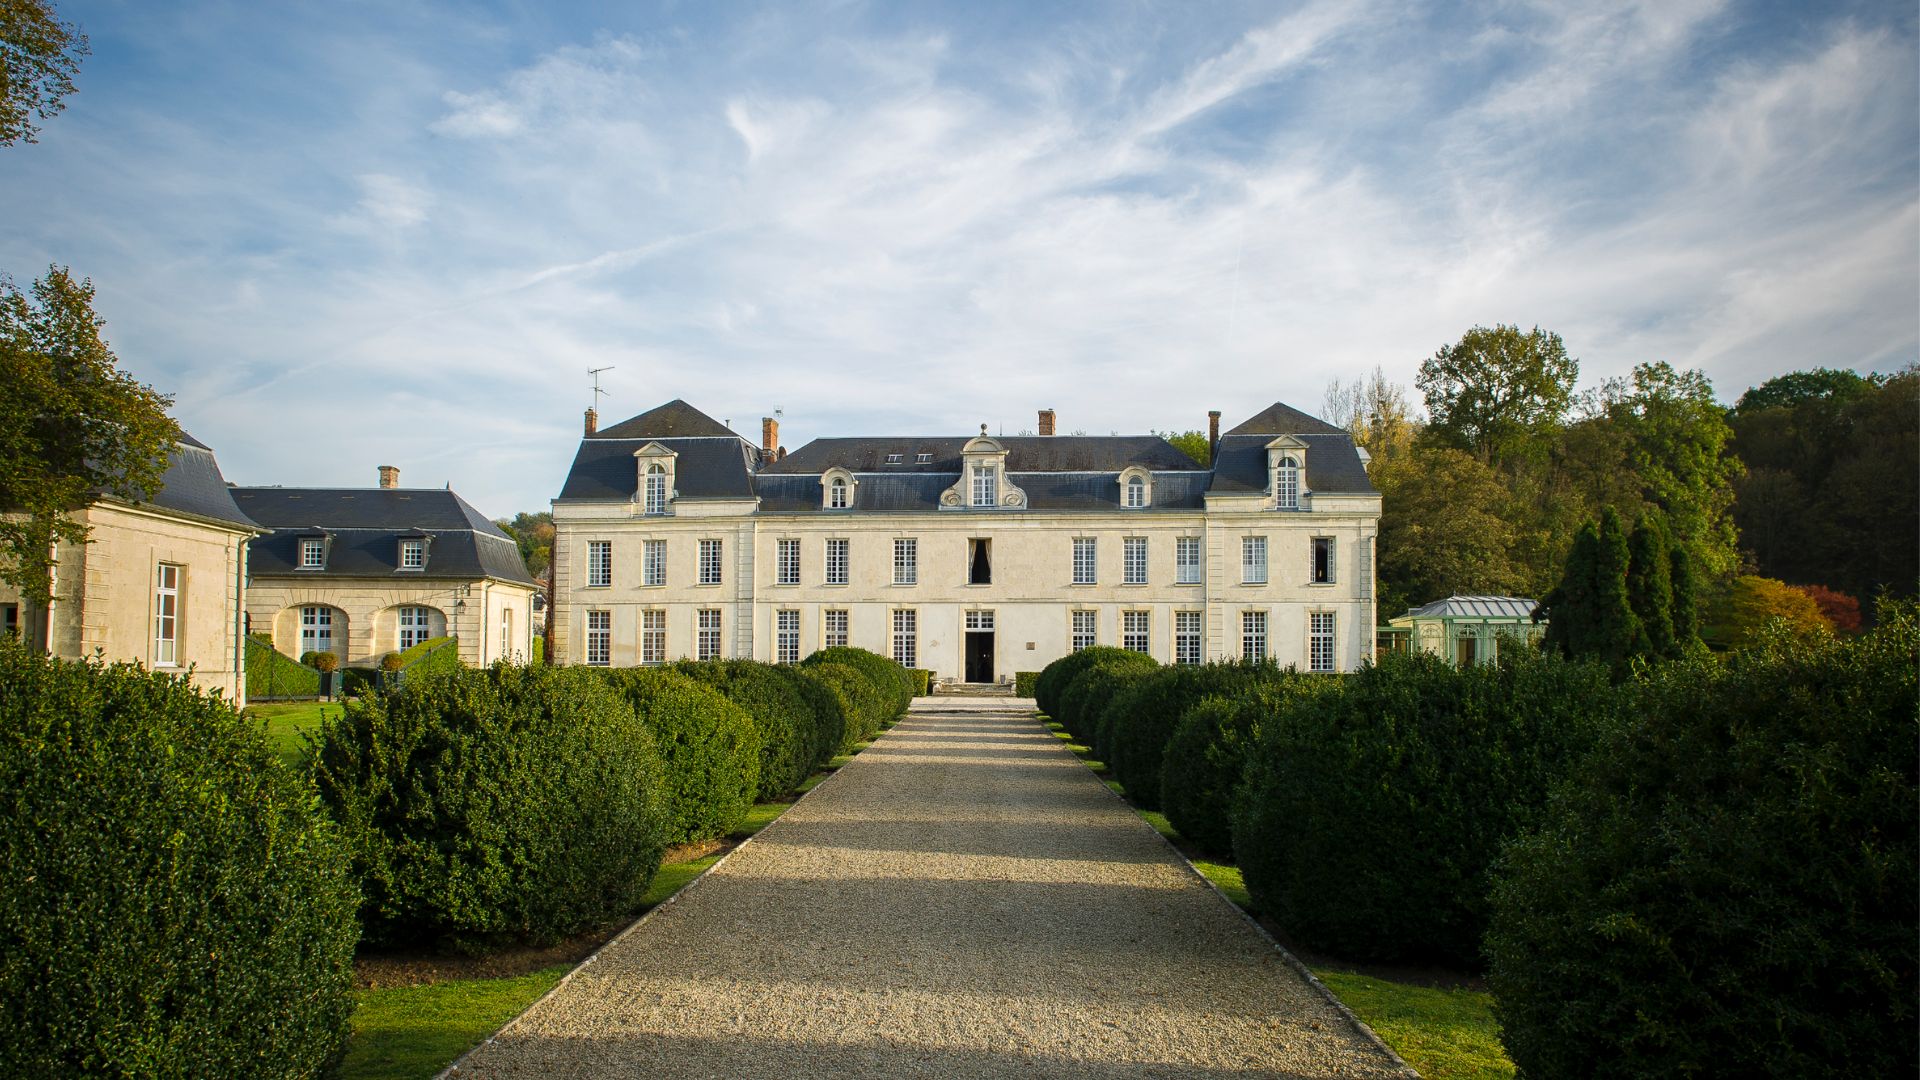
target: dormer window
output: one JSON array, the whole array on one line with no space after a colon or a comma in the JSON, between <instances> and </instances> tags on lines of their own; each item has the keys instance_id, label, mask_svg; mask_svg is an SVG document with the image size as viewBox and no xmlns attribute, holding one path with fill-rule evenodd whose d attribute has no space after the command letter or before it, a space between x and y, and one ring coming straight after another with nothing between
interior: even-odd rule
<instances>
[{"instance_id":1,"label":"dormer window","mask_svg":"<svg viewBox=\"0 0 1920 1080\"><path fill-rule=\"evenodd\" d=\"M644 495L644 513L648 515L661 515L666 513L668 487L666 468L657 462L647 466L645 472Z\"/></svg>"},{"instance_id":2,"label":"dormer window","mask_svg":"<svg viewBox=\"0 0 1920 1080\"><path fill-rule=\"evenodd\" d=\"M1293 455L1284 455L1279 458L1274 470L1274 487L1275 506L1279 509L1299 509L1300 469L1298 460Z\"/></svg>"},{"instance_id":3,"label":"dormer window","mask_svg":"<svg viewBox=\"0 0 1920 1080\"><path fill-rule=\"evenodd\" d=\"M968 441L962 448L958 480L940 495L942 509L959 510L1010 510L1026 508L1026 493L1011 481L1007 473L1008 449L998 441L987 436L983 424L981 435Z\"/></svg>"},{"instance_id":4,"label":"dormer window","mask_svg":"<svg viewBox=\"0 0 1920 1080\"><path fill-rule=\"evenodd\" d=\"M890 465L897 465L902 463L903 455L899 453L890 453L886 455L885 464Z\"/></svg>"},{"instance_id":5,"label":"dormer window","mask_svg":"<svg viewBox=\"0 0 1920 1080\"><path fill-rule=\"evenodd\" d=\"M304 570L311 569L323 569L325 564L325 540L320 538L302 538L299 543L299 568Z\"/></svg>"},{"instance_id":6,"label":"dormer window","mask_svg":"<svg viewBox=\"0 0 1920 1080\"><path fill-rule=\"evenodd\" d=\"M1152 500L1152 476L1145 468L1135 465L1122 470L1119 476L1121 506L1126 509L1144 509L1150 507Z\"/></svg>"},{"instance_id":7,"label":"dormer window","mask_svg":"<svg viewBox=\"0 0 1920 1080\"><path fill-rule=\"evenodd\" d=\"M972 466L971 505L975 507L995 507L998 503L997 469L991 465L980 464Z\"/></svg>"},{"instance_id":8,"label":"dormer window","mask_svg":"<svg viewBox=\"0 0 1920 1080\"><path fill-rule=\"evenodd\" d=\"M832 511L845 511L851 509L857 484L853 475L843 468L836 466L825 471L822 478L823 508Z\"/></svg>"},{"instance_id":9,"label":"dormer window","mask_svg":"<svg viewBox=\"0 0 1920 1080\"><path fill-rule=\"evenodd\" d=\"M1125 486L1125 495L1123 505L1128 508L1143 508L1147 505L1146 486L1144 479L1138 475L1128 479Z\"/></svg>"},{"instance_id":10,"label":"dormer window","mask_svg":"<svg viewBox=\"0 0 1920 1080\"><path fill-rule=\"evenodd\" d=\"M407 539L400 542L399 560L400 570L423 570L426 559L426 543L424 539Z\"/></svg>"},{"instance_id":11,"label":"dormer window","mask_svg":"<svg viewBox=\"0 0 1920 1080\"><path fill-rule=\"evenodd\" d=\"M829 486L828 509L846 509L849 505L849 486L844 477L834 477Z\"/></svg>"},{"instance_id":12,"label":"dormer window","mask_svg":"<svg viewBox=\"0 0 1920 1080\"><path fill-rule=\"evenodd\" d=\"M658 442L650 442L634 453L637 470L637 485L634 508L638 513L649 516L664 516L671 514L674 491L674 472L677 453Z\"/></svg>"},{"instance_id":13,"label":"dormer window","mask_svg":"<svg viewBox=\"0 0 1920 1080\"><path fill-rule=\"evenodd\" d=\"M932 454L929 452L921 452L916 455L916 464L929 464L932 460Z\"/></svg>"}]
</instances>

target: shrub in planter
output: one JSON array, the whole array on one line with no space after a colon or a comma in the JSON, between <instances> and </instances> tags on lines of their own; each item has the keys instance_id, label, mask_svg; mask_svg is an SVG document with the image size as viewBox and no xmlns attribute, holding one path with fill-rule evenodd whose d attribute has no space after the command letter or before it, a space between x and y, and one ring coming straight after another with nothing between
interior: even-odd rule
<instances>
[{"instance_id":1,"label":"shrub in planter","mask_svg":"<svg viewBox=\"0 0 1920 1080\"><path fill-rule=\"evenodd\" d=\"M1280 669L1270 661L1258 663L1235 661L1202 665L1172 665L1158 668L1112 697L1095 727L1105 745L1097 748L1131 800L1146 810L1160 808L1161 755L1183 713L1206 695L1237 693L1265 678L1277 678Z\"/></svg>"},{"instance_id":2,"label":"shrub in planter","mask_svg":"<svg viewBox=\"0 0 1920 1080\"><path fill-rule=\"evenodd\" d=\"M1102 751L1101 734L1096 723L1112 697L1123 685L1158 669L1158 663L1145 654L1123 650L1114 650L1120 655L1103 655L1082 669L1061 694L1059 719L1071 733L1094 746L1097 754Z\"/></svg>"},{"instance_id":3,"label":"shrub in planter","mask_svg":"<svg viewBox=\"0 0 1920 1080\"><path fill-rule=\"evenodd\" d=\"M1036 692L1036 685L1040 673L1035 671L1020 671L1015 673L1014 686L1014 694L1019 697L1034 697Z\"/></svg>"},{"instance_id":4,"label":"shrub in planter","mask_svg":"<svg viewBox=\"0 0 1920 1080\"><path fill-rule=\"evenodd\" d=\"M880 722L891 720L905 712L916 693L916 680L908 670L890 658L859 648L839 646L817 650L802 662L802 666L830 663L842 664L860 671L883 696L885 713Z\"/></svg>"},{"instance_id":5,"label":"shrub in planter","mask_svg":"<svg viewBox=\"0 0 1920 1080\"><path fill-rule=\"evenodd\" d=\"M1719 661L1697 658L1657 670L1637 689L1634 723L1619 727L1569 776L1538 829L1509 847L1494 892L1494 912L1486 943L1490 981L1508 1053L1528 1076L1891 1076L1911 1073L1920 1054L1914 988L1920 977L1915 928L1920 921L1920 846L1916 826L1920 640L1911 606L1884 605L1879 631L1860 639L1764 637L1754 650Z\"/></svg>"},{"instance_id":6,"label":"shrub in planter","mask_svg":"<svg viewBox=\"0 0 1920 1080\"><path fill-rule=\"evenodd\" d=\"M712 687L676 672L657 668L592 669L629 702L641 722L653 733L662 763L663 841L671 845L725 836L732 832L752 807L758 788L761 736L751 717Z\"/></svg>"},{"instance_id":7,"label":"shrub in planter","mask_svg":"<svg viewBox=\"0 0 1920 1080\"><path fill-rule=\"evenodd\" d=\"M313 771L323 803L347 833L365 894L360 915L369 942L383 946L447 945L471 951L513 941L546 944L635 911L664 849L660 760L655 739L625 699L591 671L498 665L413 677L396 690L353 700L322 726Z\"/></svg>"},{"instance_id":8,"label":"shrub in planter","mask_svg":"<svg viewBox=\"0 0 1920 1080\"><path fill-rule=\"evenodd\" d=\"M1282 715L1298 701L1333 685L1333 679L1276 668L1270 677L1259 679L1227 696L1210 696L1186 709L1161 755L1160 804L1173 828L1202 851L1224 856L1232 854L1232 813L1234 796L1242 781L1246 760L1264 722L1283 722Z\"/></svg>"},{"instance_id":9,"label":"shrub in planter","mask_svg":"<svg viewBox=\"0 0 1920 1080\"><path fill-rule=\"evenodd\" d=\"M405 663L398 651L389 651L381 656L378 667L383 672L391 673L401 670Z\"/></svg>"},{"instance_id":10,"label":"shrub in planter","mask_svg":"<svg viewBox=\"0 0 1920 1080\"><path fill-rule=\"evenodd\" d=\"M300 662L304 665L311 667L323 674L332 673L340 668L340 659L337 654L327 651L310 651L302 655Z\"/></svg>"},{"instance_id":11,"label":"shrub in planter","mask_svg":"<svg viewBox=\"0 0 1920 1080\"><path fill-rule=\"evenodd\" d=\"M745 659L701 661L681 661L673 669L712 687L749 713L760 733L762 741L758 799L781 798L809 777L815 763L815 752L820 734L820 723L810 696L799 689L792 677L767 664Z\"/></svg>"},{"instance_id":12,"label":"shrub in planter","mask_svg":"<svg viewBox=\"0 0 1920 1080\"><path fill-rule=\"evenodd\" d=\"M1113 657L1127 651L1112 646L1095 646L1060 657L1043 668L1035 682L1034 694L1039 711L1056 721L1064 723L1061 716L1061 697L1074 679L1091 664L1103 658Z\"/></svg>"},{"instance_id":13,"label":"shrub in planter","mask_svg":"<svg viewBox=\"0 0 1920 1080\"><path fill-rule=\"evenodd\" d=\"M1620 711L1604 667L1513 648L1497 666L1459 670L1429 654L1394 654L1339 679L1336 686L1287 711L1285 723L1263 724L1233 815L1234 852L1256 905L1306 946L1357 960L1432 962L1461 967L1476 967L1488 911L1489 871L1503 844L1536 821L1551 787Z\"/></svg>"},{"instance_id":14,"label":"shrub in planter","mask_svg":"<svg viewBox=\"0 0 1920 1080\"><path fill-rule=\"evenodd\" d=\"M845 733L838 750L849 750L877 734L883 722L892 717L897 695L875 686L865 673L845 664L808 662L796 669L803 677L819 684L836 697L846 716Z\"/></svg>"},{"instance_id":15,"label":"shrub in planter","mask_svg":"<svg viewBox=\"0 0 1920 1080\"><path fill-rule=\"evenodd\" d=\"M0 1075L12 1077L91 1076L314 1076L343 1046L350 1013L356 901L345 850L303 781L282 765L256 728L223 700L192 687L185 678L146 673L133 666L51 661L0 640L0 902Z\"/></svg>"},{"instance_id":16,"label":"shrub in planter","mask_svg":"<svg viewBox=\"0 0 1920 1080\"><path fill-rule=\"evenodd\" d=\"M911 677L915 697L927 697L931 692L935 673L930 669L915 669L908 669Z\"/></svg>"}]
</instances>

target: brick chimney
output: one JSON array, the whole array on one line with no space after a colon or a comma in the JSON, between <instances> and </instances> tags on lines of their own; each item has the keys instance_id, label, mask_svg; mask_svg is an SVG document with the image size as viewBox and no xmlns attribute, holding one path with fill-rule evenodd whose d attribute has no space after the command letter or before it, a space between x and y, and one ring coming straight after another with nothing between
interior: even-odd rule
<instances>
[{"instance_id":1,"label":"brick chimney","mask_svg":"<svg viewBox=\"0 0 1920 1080\"><path fill-rule=\"evenodd\" d=\"M1209 420L1209 438L1208 436L1210 458L1217 454L1217 446L1220 436L1220 427L1221 411L1212 409L1208 414Z\"/></svg>"},{"instance_id":2,"label":"brick chimney","mask_svg":"<svg viewBox=\"0 0 1920 1080\"><path fill-rule=\"evenodd\" d=\"M399 487L399 468L389 465L380 465L378 469L378 483L380 489L394 489Z\"/></svg>"},{"instance_id":3,"label":"brick chimney","mask_svg":"<svg viewBox=\"0 0 1920 1080\"><path fill-rule=\"evenodd\" d=\"M1053 436L1055 432L1055 423L1056 419L1055 410L1050 408L1040 410L1038 414L1038 434L1042 436Z\"/></svg>"},{"instance_id":4,"label":"brick chimney","mask_svg":"<svg viewBox=\"0 0 1920 1080\"><path fill-rule=\"evenodd\" d=\"M588 436L594 435L597 430L597 411L592 408L585 409L584 420L584 434Z\"/></svg>"},{"instance_id":5,"label":"brick chimney","mask_svg":"<svg viewBox=\"0 0 1920 1080\"><path fill-rule=\"evenodd\" d=\"M769 461L777 460L779 456L778 429L779 425L777 419L770 417L762 417L762 437L761 444L764 460Z\"/></svg>"}]
</instances>

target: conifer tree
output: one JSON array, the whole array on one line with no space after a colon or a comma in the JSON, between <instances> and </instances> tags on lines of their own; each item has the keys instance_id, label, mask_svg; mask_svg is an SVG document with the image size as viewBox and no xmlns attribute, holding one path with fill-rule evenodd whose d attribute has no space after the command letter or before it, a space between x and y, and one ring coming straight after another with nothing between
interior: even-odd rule
<instances>
[{"instance_id":1,"label":"conifer tree","mask_svg":"<svg viewBox=\"0 0 1920 1080\"><path fill-rule=\"evenodd\" d=\"M1699 581L1690 555L1684 545L1674 545L1670 554L1671 603L1670 608L1671 623L1676 652L1683 654L1699 648Z\"/></svg>"},{"instance_id":2,"label":"conifer tree","mask_svg":"<svg viewBox=\"0 0 1920 1080\"><path fill-rule=\"evenodd\" d=\"M1657 518L1650 516L1638 523L1629 540L1628 599L1638 623L1634 652L1649 658L1668 658L1677 654L1671 611L1672 602L1671 549L1665 530Z\"/></svg>"},{"instance_id":3,"label":"conifer tree","mask_svg":"<svg viewBox=\"0 0 1920 1080\"><path fill-rule=\"evenodd\" d=\"M1638 620L1628 599L1627 578L1631 560L1626 532L1617 512L1610 506L1603 510L1598 535L1597 557L1594 562L1591 608L1586 631L1586 653L1606 660L1618 668L1631 656L1639 633Z\"/></svg>"},{"instance_id":4,"label":"conifer tree","mask_svg":"<svg viewBox=\"0 0 1920 1080\"><path fill-rule=\"evenodd\" d=\"M1565 565L1560 584L1546 596L1544 603L1549 619L1545 646L1568 657L1583 654L1586 644L1585 630L1590 621L1593 574L1598 553L1598 534L1592 523L1586 523L1577 531Z\"/></svg>"}]
</instances>

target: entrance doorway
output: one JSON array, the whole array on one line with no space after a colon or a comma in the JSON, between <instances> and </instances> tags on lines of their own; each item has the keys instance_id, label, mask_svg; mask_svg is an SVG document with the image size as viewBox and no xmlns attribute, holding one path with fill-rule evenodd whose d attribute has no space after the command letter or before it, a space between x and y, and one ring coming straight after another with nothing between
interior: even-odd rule
<instances>
[{"instance_id":1,"label":"entrance doorway","mask_svg":"<svg viewBox=\"0 0 1920 1080\"><path fill-rule=\"evenodd\" d=\"M993 611L968 611L966 615L965 652L965 681L969 683L991 683L995 681L994 661L995 653L994 615Z\"/></svg>"}]
</instances>

